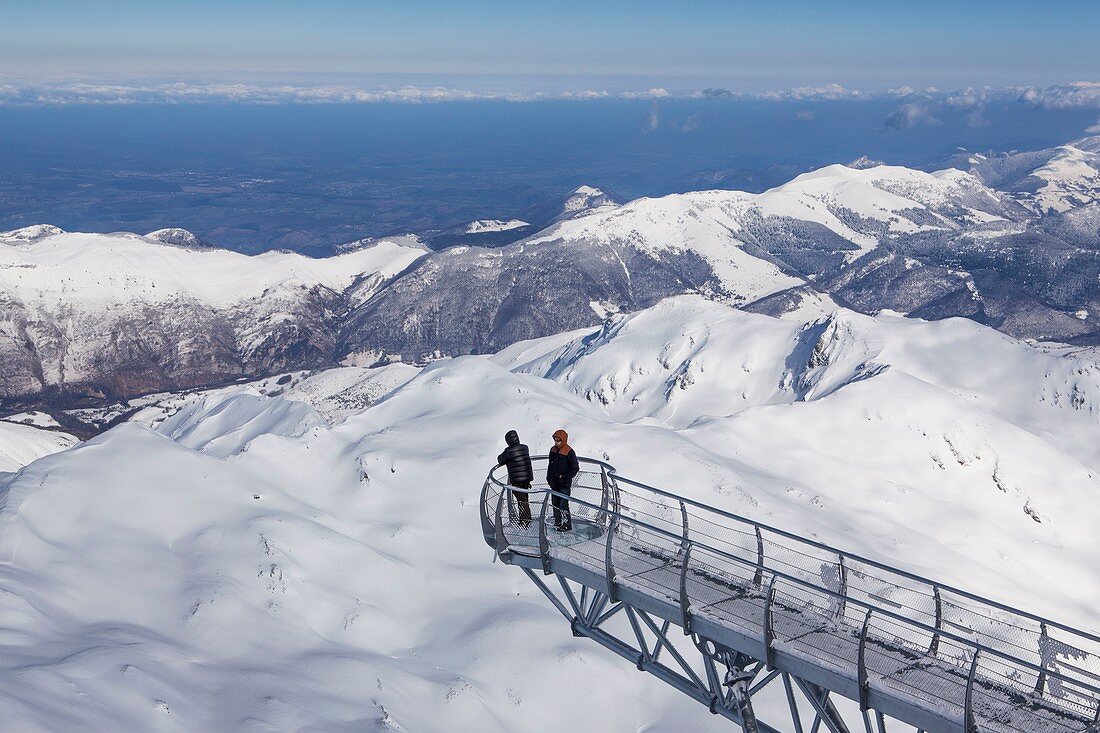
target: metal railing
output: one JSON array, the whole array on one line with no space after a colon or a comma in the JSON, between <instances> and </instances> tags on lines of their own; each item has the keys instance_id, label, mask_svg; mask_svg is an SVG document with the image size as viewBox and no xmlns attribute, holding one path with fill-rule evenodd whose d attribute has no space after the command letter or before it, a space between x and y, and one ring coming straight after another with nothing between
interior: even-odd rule
<instances>
[{"instance_id":1,"label":"metal railing","mask_svg":"<svg viewBox=\"0 0 1100 733\"><path fill-rule=\"evenodd\" d=\"M528 492L533 519L525 528L517 520L516 491L502 481L500 468L491 470L482 489L481 516L486 542L499 552L539 558L548 573L551 557L561 553L604 577L607 595L615 598L616 587L629 587L659 596L680 607L680 624L690 632L693 620L703 618L754 633L768 658L776 649L791 649L824 665L849 669L858 680L862 704L869 690L887 688L959 717L968 732L979 722L1026 733L1036 730L1100 731L1100 637L1012 607L620 476L609 463L582 458L582 472L575 478L570 498L555 493L540 481ZM547 527L554 495L568 499L574 515L574 533L558 534Z\"/></svg>"}]
</instances>

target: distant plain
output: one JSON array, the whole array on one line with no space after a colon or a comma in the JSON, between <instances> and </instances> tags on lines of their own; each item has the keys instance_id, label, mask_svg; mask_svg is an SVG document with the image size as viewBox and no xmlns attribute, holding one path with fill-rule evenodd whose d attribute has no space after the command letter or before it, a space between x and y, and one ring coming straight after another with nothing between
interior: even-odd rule
<instances>
[{"instance_id":1,"label":"distant plain","mask_svg":"<svg viewBox=\"0 0 1100 733\"><path fill-rule=\"evenodd\" d=\"M474 219L523 217L525 212L584 183L600 187L624 199L708 188L763 190L818 166L867 156L890 163L935 169L960 145L974 151L1043 148L1079 137L1096 119L1094 110L1046 109L1007 101L976 110L944 106L906 126L886 124L900 101L886 98L839 101L770 101L710 99L330 104L265 106L240 104L126 105L0 108L0 230L47 222L71 231L146 231L180 226L215 244L245 252L284 248L324 256L336 245L365 237L443 229Z\"/></svg>"}]
</instances>

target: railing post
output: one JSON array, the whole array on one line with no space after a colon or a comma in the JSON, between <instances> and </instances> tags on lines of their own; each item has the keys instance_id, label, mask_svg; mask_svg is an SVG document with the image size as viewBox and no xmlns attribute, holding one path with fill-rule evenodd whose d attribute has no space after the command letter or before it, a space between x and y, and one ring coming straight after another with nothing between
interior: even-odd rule
<instances>
[{"instance_id":1,"label":"railing post","mask_svg":"<svg viewBox=\"0 0 1100 733\"><path fill-rule=\"evenodd\" d=\"M758 588L762 583L764 564L764 546L761 529L759 525L754 525L757 544L757 558L756 571L754 577L754 583Z\"/></svg>"},{"instance_id":2,"label":"railing post","mask_svg":"<svg viewBox=\"0 0 1100 733\"><path fill-rule=\"evenodd\" d=\"M865 658L866 642L871 619L873 613L873 609L868 609L862 628L859 641L858 654L858 672L859 702L861 711L866 711L869 709L868 698L869 684Z\"/></svg>"},{"instance_id":3,"label":"railing post","mask_svg":"<svg viewBox=\"0 0 1100 733\"><path fill-rule=\"evenodd\" d=\"M551 491L547 490L544 495L543 501L539 516L539 550L543 568L543 572L547 575L551 574L549 552L549 544L546 529L546 520L547 506L550 502Z\"/></svg>"},{"instance_id":4,"label":"railing post","mask_svg":"<svg viewBox=\"0 0 1100 733\"><path fill-rule=\"evenodd\" d=\"M764 617L764 639L765 651L764 658L765 665L769 670L773 669L772 658L772 643L774 640L773 607L776 591L775 589L777 577L774 573L768 587Z\"/></svg>"},{"instance_id":5,"label":"railing post","mask_svg":"<svg viewBox=\"0 0 1100 733\"><path fill-rule=\"evenodd\" d=\"M489 488L491 484L491 472L486 478L481 491L479 503L479 513L482 525L483 535L487 544L491 542L495 546L495 530L492 525L489 515L489 508L486 503L489 501L488 494Z\"/></svg>"},{"instance_id":6,"label":"railing post","mask_svg":"<svg viewBox=\"0 0 1100 733\"><path fill-rule=\"evenodd\" d=\"M1046 683L1046 671L1051 643L1046 623L1040 623L1040 635L1038 644L1039 648L1040 662L1040 666L1041 670L1038 676L1034 692L1038 696L1042 696Z\"/></svg>"},{"instance_id":7,"label":"railing post","mask_svg":"<svg viewBox=\"0 0 1100 733\"><path fill-rule=\"evenodd\" d=\"M497 554L503 559L504 548L508 546L508 541L503 531L502 520L504 496L505 490L502 488L498 498L495 513L495 537Z\"/></svg>"},{"instance_id":8,"label":"railing post","mask_svg":"<svg viewBox=\"0 0 1100 733\"><path fill-rule=\"evenodd\" d=\"M940 641L938 632L942 629L943 617L941 592L938 586L933 585L933 593L935 605L935 621L934 626L937 633L934 633L932 639L928 652L930 656L936 656L938 651L939 641Z\"/></svg>"},{"instance_id":9,"label":"railing post","mask_svg":"<svg viewBox=\"0 0 1100 733\"><path fill-rule=\"evenodd\" d=\"M843 554L839 554L838 571L838 576L839 586L838 591L840 596L838 602L838 619L842 620L845 616L846 611L847 591L847 568L845 564L845 559Z\"/></svg>"},{"instance_id":10,"label":"railing post","mask_svg":"<svg viewBox=\"0 0 1100 733\"><path fill-rule=\"evenodd\" d=\"M606 469L602 464L601 467L601 523L606 531L610 523L607 511L609 507L609 484Z\"/></svg>"},{"instance_id":11,"label":"railing post","mask_svg":"<svg viewBox=\"0 0 1100 733\"><path fill-rule=\"evenodd\" d=\"M681 624L685 635L691 635L690 603L687 592L687 576L690 559L692 545L689 541L685 547L682 562L679 582L680 598Z\"/></svg>"},{"instance_id":12,"label":"railing post","mask_svg":"<svg viewBox=\"0 0 1100 733\"><path fill-rule=\"evenodd\" d=\"M615 589L615 576L612 556L613 546L613 539L619 523L619 518L617 514L609 515L609 521L606 534L605 553L605 568L606 594L611 602L616 600Z\"/></svg>"},{"instance_id":13,"label":"railing post","mask_svg":"<svg viewBox=\"0 0 1100 733\"><path fill-rule=\"evenodd\" d=\"M975 648L969 672L965 691L963 729L965 733L976 733L978 728L973 711L973 689L981 649Z\"/></svg>"},{"instance_id":14,"label":"railing post","mask_svg":"<svg viewBox=\"0 0 1100 733\"><path fill-rule=\"evenodd\" d=\"M681 499L679 502L682 520L682 538L680 550L682 552L686 551L689 542L688 537L689 526L688 525L688 515L685 502Z\"/></svg>"}]
</instances>

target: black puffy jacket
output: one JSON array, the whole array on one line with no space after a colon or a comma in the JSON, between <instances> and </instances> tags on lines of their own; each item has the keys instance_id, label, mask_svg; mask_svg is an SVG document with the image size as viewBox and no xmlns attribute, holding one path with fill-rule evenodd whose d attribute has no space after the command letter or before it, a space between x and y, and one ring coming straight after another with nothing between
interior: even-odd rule
<instances>
[{"instance_id":1,"label":"black puffy jacket","mask_svg":"<svg viewBox=\"0 0 1100 733\"><path fill-rule=\"evenodd\" d=\"M562 455L555 447L550 449L546 479L552 490L567 492L571 489L572 481L579 471L579 461L575 450L570 450L569 455Z\"/></svg>"},{"instance_id":2,"label":"black puffy jacket","mask_svg":"<svg viewBox=\"0 0 1100 733\"><path fill-rule=\"evenodd\" d=\"M498 465L507 465L508 483L514 486L521 485L529 485L533 480L533 470L528 447L520 442L517 432L513 430L508 432L505 436L507 447L498 457Z\"/></svg>"}]
</instances>

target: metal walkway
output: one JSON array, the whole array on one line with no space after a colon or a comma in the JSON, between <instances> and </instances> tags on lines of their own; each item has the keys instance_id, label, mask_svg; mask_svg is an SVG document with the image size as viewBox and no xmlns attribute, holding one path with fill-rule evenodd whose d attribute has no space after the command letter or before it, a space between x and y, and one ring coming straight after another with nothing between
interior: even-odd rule
<instances>
[{"instance_id":1,"label":"metal walkway","mask_svg":"<svg viewBox=\"0 0 1100 733\"><path fill-rule=\"evenodd\" d=\"M520 567L568 619L574 634L591 638L751 732L850 733L854 724L870 733L885 733L888 720L898 720L927 733L1100 733L1100 637L791 534L622 477L607 463L584 459L572 491L573 532L559 533L547 524L551 491L536 482L528 494L533 521L521 522L515 491L507 488L504 468L491 470L483 486L480 509L484 538L504 563ZM758 720L752 697L768 686L782 685L791 720ZM560 589L544 582L539 572L556 575ZM853 705L835 705L834 695L859 703L857 714ZM684 634L669 634L674 625Z\"/></svg>"}]
</instances>

